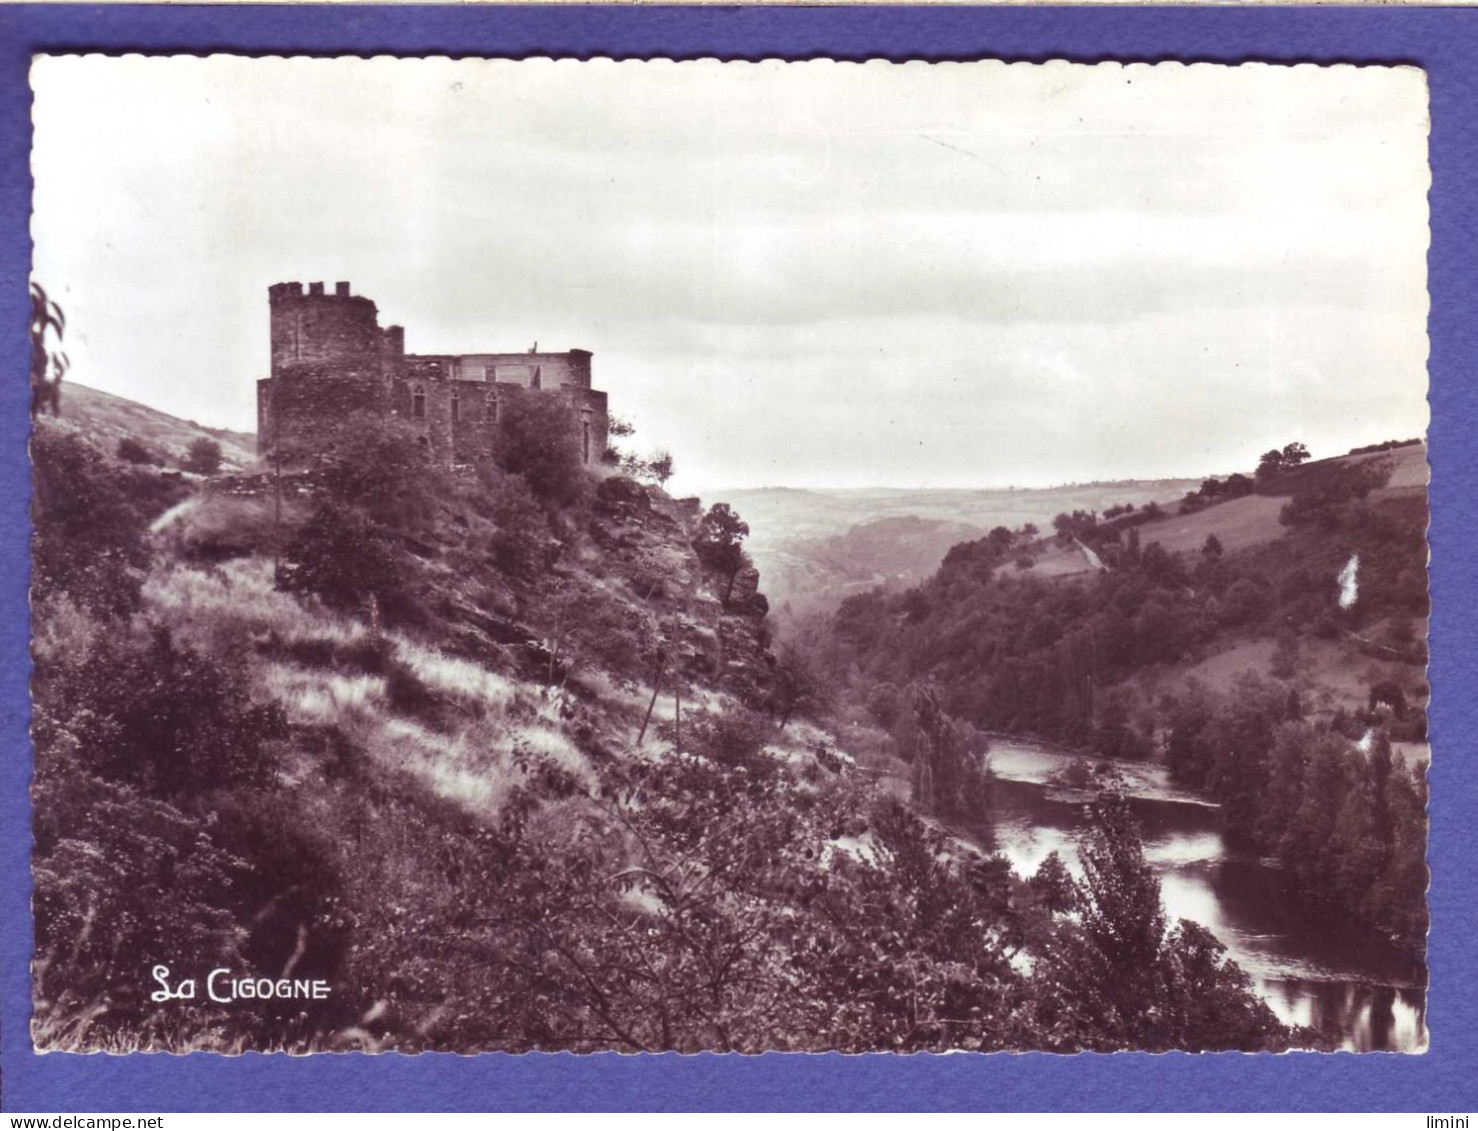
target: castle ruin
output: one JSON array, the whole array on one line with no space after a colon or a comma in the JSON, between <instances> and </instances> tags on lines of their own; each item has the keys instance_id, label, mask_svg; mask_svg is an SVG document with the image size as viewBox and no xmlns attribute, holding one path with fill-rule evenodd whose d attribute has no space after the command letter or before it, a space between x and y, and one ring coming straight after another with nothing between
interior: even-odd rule
<instances>
[{"instance_id":1,"label":"castle ruin","mask_svg":"<svg viewBox=\"0 0 1478 1131\"><path fill-rule=\"evenodd\" d=\"M270 286L271 377L257 381L258 451L295 462L330 455L341 440L378 420L400 419L408 424L432 460L445 465L470 464L493 456L501 417L516 398L533 395L561 396L571 406L583 463L597 466L608 444L607 394L592 388L590 351L461 354L405 354L403 327L379 325L377 305L368 298L351 294L349 282L335 282L332 294L320 283L287 282Z\"/></svg>"}]
</instances>

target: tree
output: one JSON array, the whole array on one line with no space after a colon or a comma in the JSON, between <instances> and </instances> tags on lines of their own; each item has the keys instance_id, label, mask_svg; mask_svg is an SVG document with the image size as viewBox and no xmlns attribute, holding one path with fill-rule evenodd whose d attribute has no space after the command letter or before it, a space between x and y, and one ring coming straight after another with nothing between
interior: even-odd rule
<instances>
[{"instance_id":1,"label":"tree","mask_svg":"<svg viewBox=\"0 0 1478 1131\"><path fill-rule=\"evenodd\" d=\"M30 412L34 419L48 406L53 416L60 416L60 393L62 380L69 363L65 352L50 350L48 343L48 333L53 333L58 341L62 338L65 328L65 317L59 305L49 299L44 289L34 281L29 287L32 308L29 328L31 349L30 370L31 403Z\"/></svg>"},{"instance_id":2,"label":"tree","mask_svg":"<svg viewBox=\"0 0 1478 1131\"><path fill-rule=\"evenodd\" d=\"M1077 907L1077 890L1071 874L1057 852L1053 851L1047 856L1029 881L1030 887L1048 910L1055 913L1071 911Z\"/></svg>"},{"instance_id":3,"label":"tree","mask_svg":"<svg viewBox=\"0 0 1478 1131\"><path fill-rule=\"evenodd\" d=\"M1302 442L1292 442L1279 449L1270 449L1261 456L1256 472L1257 479L1263 479L1297 467L1309 459L1311 454Z\"/></svg>"},{"instance_id":4,"label":"tree","mask_svg":"<svg viewBox=\"0 0 1478 1131\"><path fill-rule=\"evenodd\" d=\"M207 476L214 475L220 468L222 461L222 449L220 443L205 437L200 437L193 441L189 447L187 456L183 464L185 470Z\"/></svg>"},{"instance_id":5,"label":"tree","mask_svg":"<svg viewBox=\"0 0 1478 1131\"><path fill-rule=\"evenodd\" d=\"M1091 809L1092 826L1079 851L1084 874L1075 899L1081 922L1080 930L1066 929L1047 943L1037 979L1042 998L1053 1014L1070 1016L1078 1029L1063 1042L1070 1047L1159 1049L1255 1049L1287 1047L1295 1037L1251 991L1250 978L1225 956L1225 948L1207 929L1183 919L1171 929L1164 912L1159 882L1144 858L1140 830L1123 798L1111 794ZM1306 1031L1297 1035L1302 1044L1317 1044L1317 1036Z\"/></svg>"},{"instance_id":6,"label":"tree","mask_svg":"<svg viewBox=\"0 0 1478 1131\"><path fill-rule=\"evenodd\" d=\"M1140 831L1125 800L1112 795L1092 808L1092 827L1079 852L1084 875L1080 896L1083 928L1108 969L1123 978L1134 973L1151 971L1167 928L1159 883L1143 855Z\"/></svg>"},{"instance_id":7,"label":"tree","mask_svg":"<svg viewBox=\"0 0 1478 1131\"><path fill-rule=\"evenodd\" d=\"M1227 591L1222 606L1222 616L1226 623L1234 625L1251 622L1261 617L1268 605L1267 592L1252 578L1244 577L1237 580Z\"/></svg>"},{"instance_id":8,"label":"tree","mask_svg":"<svg viewBox=\"0 0 1478 1131\"><path fill-rule=\"evenodd\" d=\"M654 454L648 463L649 472L658 484L664 486L674 473L674 461L670 452L664 450Z\"/></svg>"},{"instance_id":9,"label":"tree","mask_svg":"<svg viewBox=\"0 0 1478 1131\"><path fill-rule=\"evenodd\" d=\"M954 719L942 709L938 689L923 683L914 689L912 706L919 738L914 760L912 791L914 803L931 815L943 816L982 817L988 812L993 778L974 729Z\"/></svg>"},{"instance_id":10,"label":"tree","mask_svg":"<svg viewBox=\"0 0 1478 1131\"><path fill-rule=\"evenodd\" d=\"M1293 442L1286 445L1281 451L1282 463L1285 468L1294 468L1310 459L1310 454L1306 446L1301 442Z\"/></svg>"},{"instance_id":11,"label":"tree","mask_svg":"<svg viewBox=\"0 0 1478 1131\"><path fill-rule=\"evenodd\" d=\"M434 524L448 488L409 425L399 421L390 425L355 431L342 440L323 477L327 493L334 502L360 511L374 523L397 531L424 531Z\"/></svg>"},{"instance_id":12,"label":"tree","mask_svg":"<svg viewBox=\"0 0 1478 1131\"><path fill-rule=\"evenodd\" d=\"M649 480L664 486L674 473L674 461L672 455L665 450L653 454L652 458L644 459L635 455L617 453L616 463L622 473L633 478Z\"/></svg>"},{"instance_id":13,"label":"tree","mask_svg":"<svg viewBox=\"0 0 1478 1131\"><path fill-rule=\"evenodd\" d=\"M1214 561L1220 558L1224 552L1221 540L1214 533L1208 535L1201 549L1203 556L1209 561Z\"/></svg>"},{"instance_id":14,"label":"tree","mask_svg":"<svg viewBox=\"0 0 1478 1131\"><path fill-rule=\"evenodd\" d=\"M1270 669L1272 675L1277 679L1290 680L1296 676L1299 656L1298 637L1292 630L1285 626L1279 631Z\"/></svg>"},{"instance_id":15,"label":"tree","mask_svg":"<svg viewBox=\"0 0 1478 1131\"><path fill-rule=\"evenodd\" d=\"M586 491L588 483L581 458L578 423L569 405L558 397L534 394L510 398L500 418L500 432L495 457L498 466L509 473L522 475L538 498L547 504L568 505L578 500Z\"/></svg>"},{"instance_id":16,"label":"tree","mask_svg":"<svg viewBox=\"0 0 1478 1131\"><path fill-rule=\"evenodd\" d=\"M736 578L746 559L741 545L750 532L748 525L725 503L716 503L706 513L700 523L698 534L693 543L694 548L703 563L727 574L727 585L723 600L727 605Z\"/></svg>"},{"instance_id":17,"label":"tree","mask_svg":"<svg viewBox=\"0 0 1478 1131\"><path fill-rule=\"evenodd\" d=\"M1231 497L1237 497L1252 493L1255 489L1255 482L1247 476L1240 473L1234 473L1227 478L1223 485L1223 493Z\"/></svg>"},{"instance_id":18,"label":"tree","mask_svg":"<svg viewBox=\"0 0 1478 1131\"><path fill-rule=\"evenodd\" d=\"M787 643L781 647L777 655L773 696L774 712L779 715L779 729L783 730L795 712L823 712L832 702L832 693L822 669L808 653L794 643Z\"/></svg>"}]
</instances>

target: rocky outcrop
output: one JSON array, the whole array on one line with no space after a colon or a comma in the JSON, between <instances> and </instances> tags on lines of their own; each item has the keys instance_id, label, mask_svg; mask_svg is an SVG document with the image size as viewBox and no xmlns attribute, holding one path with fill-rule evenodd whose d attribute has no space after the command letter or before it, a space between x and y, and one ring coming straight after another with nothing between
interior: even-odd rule
<instances>
[{"instance_id":1,"label":"rocky outcrop","mask_svg":"<svg viewBox=\"0 0 1478 1131\"><path fill-rule=\"evenodd\" d=\"M604 479L596 493L588 528L591 542L599 551L599 560L590 564L609 578L619 580L629 596L643 603L668 626L679 669L687 679L730 691L755 707L766 703L770 693L774 660L769 651L768 603L759 589L759 574L750 567L739 572L726 603L722 598L729 579L704 566L691 545L702 511L696 499L674 500L660 489L623 477Z\"/></svg>"}]
</instances>

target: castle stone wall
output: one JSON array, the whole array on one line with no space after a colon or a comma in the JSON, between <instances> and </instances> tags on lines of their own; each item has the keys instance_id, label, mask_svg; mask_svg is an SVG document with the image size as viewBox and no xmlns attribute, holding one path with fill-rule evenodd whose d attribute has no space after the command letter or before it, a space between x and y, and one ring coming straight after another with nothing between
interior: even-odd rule
<instances>
[{"instance_id":1,"label":"castle stone wall","mask_svg":"<svg viewBox=\"0 0 1478 1131\"><path fill-rule=\"evenodd\" d=\"M377 358L363 363L340 361L296 364L283 370L277 377L259 382L259 448L264 451L279 449L284 458L297 462L309 462L316 455L333 453L348 436L390 416L392 407L390 383L385 377Z\"/></svg>"}]
</instances>

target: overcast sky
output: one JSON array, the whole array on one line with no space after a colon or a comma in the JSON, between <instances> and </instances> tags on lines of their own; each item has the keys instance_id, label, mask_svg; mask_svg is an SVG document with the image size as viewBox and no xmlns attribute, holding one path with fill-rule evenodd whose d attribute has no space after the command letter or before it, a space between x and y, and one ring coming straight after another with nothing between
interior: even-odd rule
<instances>
[{"instance_id":1,"label":"overcast sky","mask_svg":"<svg viewBox=\"0 0 1478 1131\"><path fill-rule=\"evenodd\" d=\"M42 58L35 63L36 276L66 307L74 379L212 425L254 428L254 380L268 370L267 285L279 281L348 280L405 331L408 352L590 348L597 384L638 428L637 446L670 448L682 473L677 486L991 486L1248 469L1263 449L1302 438L1318 456L1426 430L1426 90L1420 72L1379 68L629 63L89 58Z\"/></svg>"}]
</instances>

